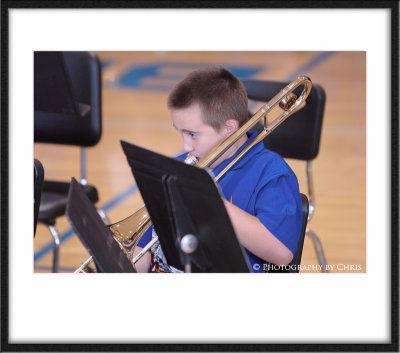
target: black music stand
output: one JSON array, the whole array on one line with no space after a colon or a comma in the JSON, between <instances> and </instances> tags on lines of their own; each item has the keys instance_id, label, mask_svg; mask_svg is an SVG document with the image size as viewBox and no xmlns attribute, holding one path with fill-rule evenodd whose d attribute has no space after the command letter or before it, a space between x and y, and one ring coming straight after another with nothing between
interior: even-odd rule
<instances>
[{"instance_id":1,"label":"black music stand","mask_svg":"<svg viewBox=\"0 0 400 353\"><path fill-rule=\"evenodd\" d=\"M74 230L90 254L94 259L98 272L117 273L135 273L136 271L130 260L113 238L112 233L106 226L97 212L95 208L85 193L82 186L73 177L70 184L66 211L66 215Z\"/></svg>"},{"instance_id":2,"label":"black music stand","mask_svg":"<svg viewBox=\"0 0 400 353\"><path fill-rule=\"evenodd\" d=\"M122 146L153 223L168 264L187 272L209 272L226 273L251 272L243 249L239 243L216 185L207 171L161 155L131 144L121 140Z\"/></svg>"}]
</instances>

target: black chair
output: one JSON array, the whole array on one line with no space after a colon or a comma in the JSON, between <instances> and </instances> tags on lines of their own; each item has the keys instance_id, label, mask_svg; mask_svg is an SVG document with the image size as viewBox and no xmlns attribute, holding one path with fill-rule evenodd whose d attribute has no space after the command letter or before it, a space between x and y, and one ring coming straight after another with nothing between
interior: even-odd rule
<instances>
[{"instance_id":1,"label":"black chair","mask_svg":"<svg viewBox=\"0 0 400 353\"><path fill-rule=\"evenodd\" d=\"M300 237L298 241L297 249L292 260L289 265L281 267L279 266L269 265L269 273L299 273L302 255L305 235L306 233L308 217L309 209L309 204L307 196L301 193L302 205L302 225Z\"/></svg>"},{"instance_id":2,"label":"black chair","mask_svg":"<svg viewBox=\"0 0 400 353\"><path fill-rule=\"evenodd\" d=\"M81 172L80 183L91 202L95 203L99 200L97 189L93 186L88 184L86 178L86 147L96 145L100 139L102 131L101 100L101 65L96 55L89 52L34 52L34 101L35 105L34 120L34 138L36 142L81 146ZM64 215L67 203L69 186L70 182L44 180L42 196L38 217L38 221L47 225L53 237L53 272L58 272L60 237L59 233L55 227L56 219ZM104 221L109 223L104 210L98 210ZM65 178L71 180L71 174Z\"/></svg>"},{"instance_id":3,"label":"black chair","mask_svg":"<svg viewBox=\"0 0 400 353\"><path fill-rule=\"evenodd\" d=\"M42 192L44 177L44 170L42 165L40 161L36 159L34 159L34 237L36 233L36 231L38 218Z\"/></svg>"},{"instance_id":4,"label":"black chair","mask_svg":"<svg viewBox=\"0 0 400 353\"><path fill-rule=\"evenodd\" d=\"M302 213L303 211L302 226L301 235L299 239L297 249L293 259L290 264L291 265L289 271L289 272L293 272L298 273L300 268L301 261L305 236L307 227L309 210L309 204L307 196L303 194L301 194L302 202Z\"/></svg>"},{"instance_id":5,"label":"black chair","mask_svg":"<svg viewBox=\"0 0 400 353\"><path fill-rule=\"evenodd\" d=\"M264 144L267 149L277 152L284 158L302 160L306 162L306 170L309 204L308 224L310 222L315 212L315 197L312 179L312 161L317 157L319 150L322 125L326 97L324 89L319 84L313 84L311 91L304 107L286 120L269 136L264 140ZM258 102L266 102L275 96L281 89L285 87L288 83L270 81L254 80L242 80L247 92L248 98ZM321 242L316 233L307 227L306 234L310 236L313 241L319 261L323 272L327 272L326 259L323 251ZM255 129L259 131L263 128L258 124ZM299 94L303 87L299 87L295 93Z\"/></svg>"}]
</instances>

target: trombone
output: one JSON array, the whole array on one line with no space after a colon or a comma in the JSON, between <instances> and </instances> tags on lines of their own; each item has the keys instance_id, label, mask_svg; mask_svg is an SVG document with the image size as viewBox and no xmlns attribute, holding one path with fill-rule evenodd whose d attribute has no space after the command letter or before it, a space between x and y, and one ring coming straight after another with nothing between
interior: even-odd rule
<instances>
[{"instance_id":1,"label":"trombone","mask_svg":"<svg viewBox=\"0 0 400 353\"><path fill-rule=\"evenodd\" d=\"M312 83L310 78L306 76L300 76L286 86L270 100L265 104L243 125L212 151L205 157L197 162L194 157L184 162L188 164L196 164L197 167L206 168L211 165L237 141L264 118L264 128L246 148L244 148L214 179L216 182L222 178L229 169L233 166L255 145L261 141L280 125L287 118L303 107L312 87ZM123 247L131 251L135 248L144 233L152 223L149 215L144 204L139 210L126 218L107 227L112 231L114 239ZM134 265L158 240L158 237L154 237L140 252L132 261ZM268 120L268 115L277 105L284 111L270 122ZM86 272L87 266L94 260L90 256L74 273L81 273ZM299 85L304 87L298 98L293 92Z\"/></svg>"}]
</instances>

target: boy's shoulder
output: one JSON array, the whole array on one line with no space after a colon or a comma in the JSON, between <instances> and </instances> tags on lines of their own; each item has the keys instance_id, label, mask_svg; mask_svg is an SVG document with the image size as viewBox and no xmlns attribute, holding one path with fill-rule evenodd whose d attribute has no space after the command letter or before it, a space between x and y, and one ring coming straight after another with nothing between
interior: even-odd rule
<instances>
[{"instance_id":1,"label":"boy's shoulder","mask_svg":"<svg viewBox=\"0 0 400 353\"><path fill-rule=\"evenodd\" d=\"M294 175L293 171L284 159L277 153L266 148L262 148L257 155L257 164L263 169L265 173L272 176L274 175L278 176L279 175Z\"/></svg>"}]
</instances>

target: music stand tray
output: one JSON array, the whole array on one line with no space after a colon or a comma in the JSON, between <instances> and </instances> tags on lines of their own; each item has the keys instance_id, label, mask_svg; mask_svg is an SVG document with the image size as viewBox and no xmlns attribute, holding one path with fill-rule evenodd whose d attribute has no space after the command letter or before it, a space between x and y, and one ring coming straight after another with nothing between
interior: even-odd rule
<instances>
[{"instance_id":1,"label":"music stand tray","mask_svg":"<svg viewBox=\"0 0 400 353\"><path fill-rule=\"evenodd\" d=\"M250 272L248 262L244 250L239 243L215 182L207 171L161 155L121 140L121 144L156 231L168 264L180 269L187 269L189 264L190 272L208 272L227 273ZM197 247L189 253L181 247L181 241L186 236L190 236L189 243L194 239L197 243Z\"/></svg>"},{"instance_id":2,"label":"music stand tray","mask_svg":"<svg viewBox=\"0 0 400 353\"><path fill-rule=\"evenodd\" d=\"M66 214L68 219L71 224L74 231L78 236L90 254L93 257L99 272L116 273L135 273L136 271L131 261L113 238L112 233L102 221L95 208L82 189L82 186L73 177L70 184Z\"/></svg>"}]
</instances>

